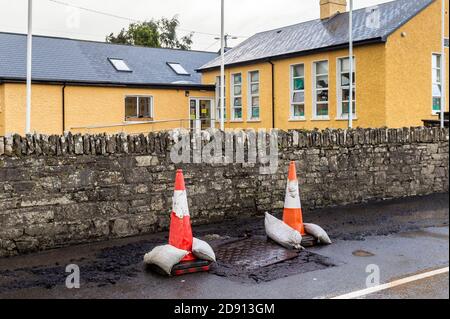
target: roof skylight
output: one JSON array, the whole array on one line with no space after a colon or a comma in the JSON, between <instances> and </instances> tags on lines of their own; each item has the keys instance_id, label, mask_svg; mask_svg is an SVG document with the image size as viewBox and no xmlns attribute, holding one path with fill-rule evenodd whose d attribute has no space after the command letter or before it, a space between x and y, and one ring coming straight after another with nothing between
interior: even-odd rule
<instances>
[{"instance_id":1,"label":"roof skylight","mask_svg":"<svg viewBox=\"0 0 450 319\"><path fill-rule=\"evenodd\" d=\"M177 75L190 75L190 74L180 63L168 62L167 63Z\"/></svg>"},{"instance_id":2,"label":"roof skylight","mask_svg":"<svg viewBox=\"0 0 450 319\"><path fill-rule=\"evenodd\" d=\"M122 72L132 72L132 71L123 59L111 58L109 58L109 60L116 70Z\"/></svg>"}]
</instances>

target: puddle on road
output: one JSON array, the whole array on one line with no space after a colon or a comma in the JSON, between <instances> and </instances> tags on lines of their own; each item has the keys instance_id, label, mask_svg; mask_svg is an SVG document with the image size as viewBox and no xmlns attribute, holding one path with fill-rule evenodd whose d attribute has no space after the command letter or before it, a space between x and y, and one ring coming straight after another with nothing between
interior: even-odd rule
<instances>
[{"instance_id":1,"label":"puddle on road","mask_svg":"<svg viewBox=\"0 0 450 319\"><path fill-rule=\"evenodd\" d=\"M352 253L353 256L360 257L372 257L376 255L372 253L364 250L357 250Z\"/></svg>"},{"instance_id":2,"label":"puddle on road","mask_svg":"<svg viewBox=\"0 0 450 319\"><path fill-rule=\"evenodd\" d=\"M449 235L447 234L437 233L424 230L420 230L422 231L418 231L402 233L401 232L400 236L406 238L423 238L425 237L439 239L447 240L449 239Z\"/></svg>"}]
</instances>

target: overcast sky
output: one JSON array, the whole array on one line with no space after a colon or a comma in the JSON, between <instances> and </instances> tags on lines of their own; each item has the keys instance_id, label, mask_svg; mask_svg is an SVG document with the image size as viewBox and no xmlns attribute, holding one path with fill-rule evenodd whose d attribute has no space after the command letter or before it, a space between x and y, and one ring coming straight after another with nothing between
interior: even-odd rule
<instances>
[{"instance_id":1,"label":"overcast sky","mask_svg":"<svg viewBox=\"0 0 450 319\"><path fill-rule=\"evenodd\" d=\"M117 32L134 20L143 20L178 15L181 23L180 36L195 30L193 49L213 51L219 49L219 43L213 38L220 33L220 0L33 0L34 6L34 34L40 34L90 40L104 41L106 35L112 32ZM226 0L226 32L240 38L229 42L232 47L257 32L268 30L317 18L319 17L319 0ZM0 31L26 33L27 19L27 0L0 0ZM389 0L354 0L356 8L366 7L386 2ZM113 16L103 15L98 12L103 12Z\"/></svg>"}]
</instances>

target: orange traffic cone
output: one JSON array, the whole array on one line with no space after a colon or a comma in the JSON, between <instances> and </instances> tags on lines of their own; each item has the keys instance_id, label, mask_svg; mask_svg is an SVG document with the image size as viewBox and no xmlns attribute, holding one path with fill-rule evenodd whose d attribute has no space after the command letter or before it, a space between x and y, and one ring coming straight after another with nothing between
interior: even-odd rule
<instances>
[{"instance_id":1,"label":"orange traffic cone","mask_svg":"<svg viewBox=\"0 0 450 319\"><path fill-rule=\"evenodd\" d=\"M175 189L173 199L173 207L171 215L171 219L169 237L169 244L177 248L191 252L181 261L193 261L195 258L192 253L193 237L192 231L185 184L182 170L178 170L176 174Z\"/></svg>"},{"instance_id":2,"label":"orange traffic cone","mask_svg":"<svg viewBox=\"0 0 450 319\"><path fill-rule=\"evenodd\" d=\"M283 221L288 225L294 229L300 232L302 236L306 235L306 234L303 222L301 203L299 192L299 188L297 176L296 171L296 165L295 161L290 163L289 171L285 202L283 216Z\"/></svg>"}]
</instances>

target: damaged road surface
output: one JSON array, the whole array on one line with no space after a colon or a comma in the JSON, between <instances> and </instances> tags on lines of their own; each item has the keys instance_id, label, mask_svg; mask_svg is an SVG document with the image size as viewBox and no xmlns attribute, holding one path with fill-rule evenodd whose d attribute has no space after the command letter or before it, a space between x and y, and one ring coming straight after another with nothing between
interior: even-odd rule
<instances>
[{"instance_id":1,"label":"damaged road surface","mask_svg":"<svg viewBox=\"0 0 450 319\"><path fill-rule=\"evenodd\" d=\"M31 255L0 259L0 298L224 298L330 298L367 288L366 283L369 276L378 276L381 284L449 266L449 204L448 193L428 196L346 207L324 209L305 213L305 220L322 225L329 233L334 243L330 246L320 246L301 251L287 251L267 240L264 234L264 223L263 216L249 220L229 221L220 224L194 227L196 237L207 240L217 252L218 260L210 272L170 278L164 277L149 271L143 265L143 256L153 248L167 242L167 233L155 234L142 237L65 248ZM367 296L369 298L393 298L400 296L407 298L448 298L448 275L442 275L410 283L402 287ZM80 289L70 289L66 288L66 278L72 273L65 270L68 265L80 267Z\"/></svg>"}]
</instances>

